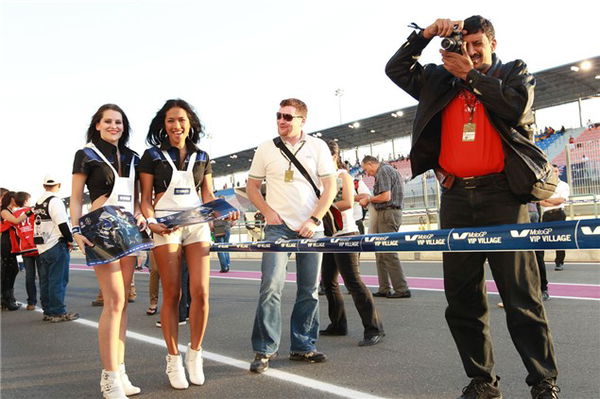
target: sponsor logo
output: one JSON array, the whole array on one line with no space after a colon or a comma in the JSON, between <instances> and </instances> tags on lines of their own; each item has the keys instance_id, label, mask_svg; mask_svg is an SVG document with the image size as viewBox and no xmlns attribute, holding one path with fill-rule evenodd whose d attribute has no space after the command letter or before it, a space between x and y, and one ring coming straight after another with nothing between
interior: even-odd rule
<instances>
[{"instance_id":1,"label":"sponsor logo","mask_svg":"<svg viewBox=\"0 0 600 399\"><path fill-rule=\"evenodd\" d=\"M412 235L405 235L405 239L406 241L410 241L425 240L433 238L434 234L416 234Z\"/></svg>"},{"instance_id":2,"label":"sponsor logo","mask_svg":"<svg viewBox=\"0 0 600 399\"><path fill-rule=\"evenodd\" d=\"M553 229L551 228L547 228L545 229L525 229L520 231L518 230L510 230L511 237L516 238L523 238L532 235L546 235L552 233Z\"/></svg>"},{"instance_id":3,"label":"sponsor logo","mask_svg":"<svg viewBox=\"0 0 600 399\"><path fill-rule=\"evenodd\" d=\"M117 197L118 202L131 202L132 198L132 196L130 195L118 195L118 199Z\"/></svg>"},{"instance_id":4,"label":"sponsor logo","mask_svg":"<svg viewBox=\"0 0 600 399\"><path fill-rule=\"evenodd\" d=\"M273 246L269 243L257 243L256 246L258 248L270 248Z\"/></svg>"},{"instance_id":5,"label":"sponsor logo","mask_svg":"<svg viewBox=\"0 0 600 399\"><path fill-rule=\"evenodd\" d=\"M367 236L364 238L364 242L369 242L384 241L389 239L389 236Z\"/></svg>"},{"instance_id":6,"label":"sponsor logo","mask_svg":"<svg viewBox=\"0 0 600 399\"><path fill-rule=\"evenodd\" d=\"M191 189L189 188L175 188L174 191L174 195L188 195L191 193Z\"/></svg>"},{"instance_id":7,"label":"sponsor logo","mask_svg":"<svg viewBox=\"0 0 600 399\"><path fill-rule=\"evenodd\" d=\"M461 233L452 233L452 238L456 240L463 240L469 238L476 238L485 237L487 234L487 232L465 232Z\"/></svg>"},{"instance_id":8,"label":"sponsor logo","mask_svg":"<svg viewBox=\"0 0 600 399\"><path fill-rule=\"evenodd\" d=\"M593 229L589 226L583 226L582 225L581 230L584 235L600 235L600 226L597 226L592 230Z\"/></svg>"}]
</instances>

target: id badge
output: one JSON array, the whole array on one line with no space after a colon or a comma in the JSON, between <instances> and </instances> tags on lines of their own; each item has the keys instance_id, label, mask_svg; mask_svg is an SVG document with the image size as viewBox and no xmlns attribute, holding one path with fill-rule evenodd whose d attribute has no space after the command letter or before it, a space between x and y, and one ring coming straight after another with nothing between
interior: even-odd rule
<instances>
[{"instance_id":1,"label":"id badge","mask_svg":"<svg viewBox=\"0 0 600 399\"><path fill-rule=\"evenodd\" d=\"M475 133L476 127L475 123L465 123L463 127L463 131L462 140L464 142L474 142L475 140Z\"/></svg>"},{"instance_id":2,"label":"id badge","mask_svg":"<svg viewBox=\"0 0 600 399\"><path fill-rule=\"evenodd\" d=\"M290 183L288 182L293 182L293 178L294 172L293 170L286 170L285 173L284 177L284 181Z\"/></svg>"}]
</instances>

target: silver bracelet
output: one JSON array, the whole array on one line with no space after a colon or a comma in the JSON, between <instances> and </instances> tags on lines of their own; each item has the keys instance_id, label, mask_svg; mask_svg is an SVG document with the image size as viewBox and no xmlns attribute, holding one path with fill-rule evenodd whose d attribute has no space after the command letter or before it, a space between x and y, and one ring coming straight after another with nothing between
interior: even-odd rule
<instances>
[{"instance_id":1,"label":"silver bracelet","mask_svg":"<svg viewBox=\"0 0 600 399\"><path fill-rule=\"evenodd\" d=\"M81 234L81 228L78 226L73 226L71 230L72 234Z\"/></svg>"},{"instance_id":2,"label":"silver bracelet","mask_svg":"<svg viewBox=\"0 0 600 399\"><path fill-rule=\"evenodd\" d=\"M153 218L147 218L146 220L147 224L158 224L158 222L156 218L152 217Z\"/></svg>"}]
</instances>

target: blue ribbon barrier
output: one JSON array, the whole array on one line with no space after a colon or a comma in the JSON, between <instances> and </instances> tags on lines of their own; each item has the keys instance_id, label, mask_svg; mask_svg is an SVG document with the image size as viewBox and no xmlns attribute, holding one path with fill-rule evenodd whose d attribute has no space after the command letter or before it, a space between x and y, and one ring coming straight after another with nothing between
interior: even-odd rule
<instances>
[{"instance_id":1,"label":"blue ribbon barrier","mask_svg":"<svg viewBox=\"0 0 600 399\"><path fill-rule=\"evenodd\" d=\"M214 252L404 252L419 252L440 251L455 252L478 251L506 251L600 249L600 219L588 219L584 220L490 226L482 227L459 228L425 231L388 233L342 237L330 237L315 239L280 240L272 242L214 243L210 250Z\"/></svg>"}]
</instances>

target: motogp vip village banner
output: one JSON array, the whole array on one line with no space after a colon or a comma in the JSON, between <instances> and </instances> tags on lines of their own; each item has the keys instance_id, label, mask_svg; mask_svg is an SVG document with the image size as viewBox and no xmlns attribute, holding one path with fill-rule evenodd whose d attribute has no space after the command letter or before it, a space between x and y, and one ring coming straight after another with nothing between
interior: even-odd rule
<instances>
[{"instance_id":1,"label":"motogp vip village banner","mask_svg":"<svg viewBox=\"0 0 600 399\"><path fill-rule=\"evenodd\" d=\"M415 252L438 251L458 252L473 251L494 251L576 249L600 249L600 218L584 220L491 226L478 228L467 228L412 232L403 232L344 237L330 237L318 239L279 240L274 242L230 243L214 243L210 251L219 252L398 252L402 251Z\"/></svg>"}]
</instances>

